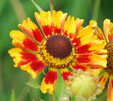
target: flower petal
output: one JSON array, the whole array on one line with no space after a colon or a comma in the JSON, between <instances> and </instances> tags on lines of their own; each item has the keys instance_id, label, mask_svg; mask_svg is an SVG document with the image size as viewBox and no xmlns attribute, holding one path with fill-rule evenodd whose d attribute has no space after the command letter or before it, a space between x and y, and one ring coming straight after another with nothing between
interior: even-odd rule
<instances>
[{"instance_id":1,"label":"flower petal","mask_svg":"<svg viewBox=\"0 0 113 101\"><path fill-rule=\"evenodd\" d=\"M64 24L64 35L69 36L69 38L72 38L74 35L75 37L75 34L82 28L80 28L84 21L83 19L76 18L78 19L74 20L74 17L70 17L70 15Z\"/></svg>"},{"instance_id":2,"label":"flower petal","mask_svg":"<svg viewBox=\"0 0 113 101\"><path fill-rule=\"evenodd\" d=\"M113 23L111 22L109 26L109 30L108 37L109 41L112 41L113 39Z\"/></svg>"},{"instance_id":3,"label":"flower petal","mask_svg":"<svg viewBox=\"0 0 113 101\"><path fill-rule=\"evenodd\" d=\"M107 66L107 53L106 55L102 55L94 54L89 58L91 58L91 62L88 63L88 66L93 69L96 68L94 69L99 68L106 68Z\"/></svg>"},{"instance_id":4,"label":"flower petal","mask_svg":"<svg viewBox=\"0 0 113 101\"><path fill-rule=\"evenodd\" d=\"M88 65L87 66L93 69L94 68L101 68L99 67L104 68L105 68L107 63L106 59L107 57L107 55L103 55L93 54L78 54L76 57L76 62L80 63L84 63Z\"/></svg>"},{"instance_id":5,"label":"flower petal","mask_svg":"<svg viewBox=\"0 0 113 101\"><path fill-rule=\"evenodd\" d=\"M87 69L87 67L83 64L84 65L80 64L77 63L71 67L76 70L81 69L84 71L88 70Z\"/></svg>"},{"instance_id":6,"label":"flower petal","mask_svg":"<svg viewBox=\"0 0 113 101\"><path fill-rule=\"evenodd\" d=\"M69 16L64 24L64 30L63 28L64 32L64 35L69 36L70 36L70 38L74 36L76 31L76 24L74 18L75 17L71 17Z\"/></svg>"},{"instance_id":7,"label":"flower petal","mask_svg":"<svg viewBox=\"0 0 113 101\"><path fill-rule=\"evenodd\" d=\"M77 18L75 21L76 23L76 33L82 28L80 28L84 22L84 20L82 19Z\"/></svg>"},{"instance_id":8,"label":"flower petal","mask_svg":"<svg viewBox=\"0 0 113 101\"><path fill-rule=\"evenodd\" d=\"M111 74L108 86L108 90L107 101L113 101L113 76Z\"/></svg>"},{"instance_id":9,"label":"flower petal","mask_svg":"<svg viewBox=\"0 0 113 101\"><path fill-rule=\"evenodd\" d=\"M57 69L53 68L51 68L47 73L45 77L43 79L41 84L41 88L40 88L43 93L46 93L49 89L50 94L53 94L53 92L56 86L56 82L58 78Z\"/></svg>"},{"instance_id":10,"label":"flower petal","mask_svg":"<svg viewBox=\"0 0 113 101\"><path fill-rule=\"evenodd\" d=\"M102 85L102 89L101 87L102 91L105 87L105 85L108 79L109 75L105 72L99 77L98 82L98 83Z\"/></svg>"},{"instance_id":11,"label":"flower petal","mask_svg":"<svg viewBox=\"0 0 113 101\"><path fill-rule=\"evenodd\" d=\"M89 53L93 51L90 50L91 44L84 44L86 45L81 45L81 46L76 48L76 52L77 54L80 53L78 54L82 53L86 53L84 54Z\"/></svg>"},{"instance_id":12,"label":"flower petal","mask_svg":"<svg viewBox=\"0 0 113 101\"><path fill-rule=\"evenodd\" d=\"M99 69L90 69L91 73L94 77L98 76L102 70L101 68Z\"/></svg>"},{"instance_id":13,"label":"flower petal","mask_svg":"<svg viewBox=\"0 0 113 101\"><path fill-rule=\"evenodd\" d=\"M103 27L103 31L104 29L105 36L108 42L108 36L109 30L110 20L109 19L105 19L103 25L104 23Z\"/></svg>"},{"instance_id":14,"label":"flower petal","mask_svg":"<svg viewBox=\"0 0 113 101\"><path fill-rule=\"evenodd\" d=\"M101 40L95 40L88 43L89 44L82 45L78 47L76 47L76 53L78 54L79 52L79 54L83 53L87 54L93 52L97 52L101 50L104 50L105 45L106 45L105 41ZM107 54L107 51L106 52ZM101 53L101 52L100 51L100 53Z\"/></svg>"},{"instance_id":15,"label":"flower petal","mask_svg":"<svg viewBox=\"0 0 113 101\"><path fill-rule=\"evenodd\" d=\"M72 43L75 43L75 46L76 48L82 46L80 45L90 44L94 45L98 45L102 44L102 46L105 46L105 41L101 40L99 40L99 39L95 34L94 36L95 30L92 25L90 25L86 27L81 29L75 37L73 38ZM92 45L92 47L93 47L93 46Z\"/></svg>"},{"instance_id":16,"label":"flower petal","mask_svg":"<svg viewBox=\"0 0 113 101\"><path fill-rule=\"evenodd\" d=\"M91 47L90 46L89 50L93 51L96 50L94 51L104 50L104 48L106 45L105 41L103 40L93 40L89 43Z\"/></svg>"},{"instance_id":17,"label":"flower petal","mask_svg":"<svg viewBox=\"0 0 113 101\"><path fill-rule=\"evenodd\" d=\"M12 42L13 45L19 48L26 49L34 51L38 51L38 47L37 44L36 44L23 33L21 31L17 30L14 30L10 32L10 37L13 39Z\"/></svg>"},{"instance_id":18,"label":"flower petal","mask_svg":"<svg viewBox=\"0 0 113 101\"><path fill-rule=\"evenodd\" d=\"M67 13L62 14L64 13L60 11L57 11L53 10L53 16L52 14L53 19L54 31L54 33L61 34L61 33L63 29L64 23L67 16Z\"/></svg>"},{"instance_id":19,"label":"flower petal","mask_svg":"<svg viewBox=\"0 0 113 101\"><path fill-rule=\"evenodd\" d=\"M43 39L43 37L41 33L36 24L35 25L29 17L28 19L23 21L23 24L19 24L19 27L27 34L32 38L39 42L41 42Z\"/></svg>"},{"instance_id":20,"label":"flower petal","mask_svg":"<svg viewBox=\"0 0 113 101\"><path fill-rule=\"evenodd\" d=\"M87 44L91 41L94 40L95 37L93 36L94 32L94 28L93 30L92 26L88 26L79 31L77 35L73 38L72 42L77 44L74 46L76 47Z\"/></svg>"},{"instance_id":21,"label":"flower petal","mask_svg":"<svg viewBox=\"0 0 113 101\"><path fill-rule=\"evenodd\" d=\"M39 13L35 12L35 15L36 19L42 30L46 36L51 35L52 35L52 33L54 29L52 23L52 19L51 12L50 11L46 12L42 11Z\"/></svg>"},{"instance_id":22,"label":"flower petal","mask_svg":"<svg viewBox=\"0 0 113 101\"><path fill-rule=\"evenodd\" d=\"M38 60L38 56L34 54L27 52L19 48L13 48L8 51L8 52L13 59L13 60L15 64L14 66L16 67L24 65L33 61L37 61Z\"/></svg>"},{"instance_id":23,"label":"flower petal","mask_svg":"<svg viewBox=\"0 0 113 101\"><path fill-rule=\"evenodd\" d=\"M97 36L100 40L104 40L103 32L102 31L98 26L96 21L95 20L91 20L89 24L95 29L94 35L98 35Z\"/></svg>"},{"instance_id":24,"label":"flower petal","mask_svg":"<svg viewBox=\"0 0 113 101\"><path fill-rule=\"evenodd\" d=\"M80 63L87 63L91 62L91 58L90 58L92 54L78 54L80 55L76 56L76 61Z\"/></svg>"},{"instance_id":25,"label":"flower petal","mask_svg":"<svg viewBox=\"0 0 113 101\"><path fill-rule=\"evenodd\" d=\"M46 66L45 64L40 61L32 61L32 62L27 64L20 67L22 70L26 71L30 74L31 74L33 78L36 78L42 71Z\"/></svg>"},{"instance_id":26,"label":"flower petal","mask_svg":"<svg viewBox=\"0 0 113 101\"><path fill-rule=\"evenodd\" d=\"M67 77L74 75L66 68L62 69L61 70L61 74L63 78L64 82L65 81L70 79Z\"/></svg>"}]
</instances>

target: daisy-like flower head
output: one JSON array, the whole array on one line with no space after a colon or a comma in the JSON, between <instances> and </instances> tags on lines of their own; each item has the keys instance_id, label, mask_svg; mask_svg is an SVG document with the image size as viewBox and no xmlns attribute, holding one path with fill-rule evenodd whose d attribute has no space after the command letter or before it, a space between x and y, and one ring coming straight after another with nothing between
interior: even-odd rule
<instances>
[{"instance_id":1,"label":"daisy-like flower head","mask_svg":"<svg viewBox=\"0 0 113 101\"><path fill-rule=\"evenodd\" d=\"M87 101L85 100L89 101L93 99L96 99L96 94L100 93L101 91L100 87L102 86L98 84L97 81L97 77L93 76L93 74L89 74L85 72L80 72L82 73L77 73L72 76L69 77L70 81L66 83L67 90L68 94L71 94L69 95L73 96L78 99L81 99L81 101Z\"/></svg>"},{"instance_id":2,"label":"daisy-like flower head","mask_svg":"<svg viewBox=\"0 0 113 101\"><path fill-rule=\"evenodd\" d=\"M37 21L41 29L41 32L39 29L36 24L35 25L29 17L26 21L25 19L22 24L19 24L19 26L26 34L18 30L14 30L10 32L10 36L12 39L12 44L17 47L10 50L9 49L9 53L13 59L15 63L14 67L19 67L23 70L26 71L31 74L33 78L36 78L44 69L45 68L49 66L51 68L50 69L45 76L42 81L41 86L41 90L44 94L45 93L49 90L50 93L52 94L56 86L56 82L58 78L57 70L60 69L64 81L68 80L68 76L72 75L72 74L68 69L69 66L73 69L80 69L87 70L87 66L93 68L101 67L102 68L106 67L106 59L100 54L98 54L105 47L104 41L100 40L95 36L93 36L94 32L95 32L94 28L90 25L84 28L80 26L83 24L83 20L78 18L75 21L74 17L70 17L70 16L66 19L67 14L60 11L57 11L53 10L52 13L50 11L46 12L42 11L39 13L36 12L35 15Z\"/></svg>"},{"instance_id":3,"label":"daisy-like flower head","mask_svg":"<svg viewBox=\"0 0 113 101\"><path fill-rule=\"evenodd\" d=\"M102 90L104 90L105 86L106 83L109 78L108 88L107 99L107 101L113 101L113 25L112 21L111 23L109 19L105 19L103 25L104 35L100 29L99 29L95 22L96 21L91 21L90 24L94 25L95 23L96 27L95 25L96 32L97 30L98 32L99 33L96 33L98 37L100 40L104 40L106 42L105 49L107 49L108 53L107 64L107 68L104 69L104 71L100 77L98 81L102 86ZM98 30L99 30L101 31L98 31ZM102 68L101 70L103 70Z\"/></svg>"}]
</instances>

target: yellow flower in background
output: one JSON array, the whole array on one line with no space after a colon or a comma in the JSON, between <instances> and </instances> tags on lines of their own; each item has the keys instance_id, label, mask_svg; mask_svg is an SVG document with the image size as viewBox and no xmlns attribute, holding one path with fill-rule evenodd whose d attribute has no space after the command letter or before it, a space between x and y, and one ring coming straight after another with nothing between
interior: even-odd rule
<instances>
[{"instance_id":1,"label":"yellow flower in background","mask_svg":"<svg viewBox=\"0 0 113 101\"><path fill-rule=\"evenodd\" d=\"M85 71L89 68L105 68L106 66L106 50L102 48L106 47L105 46L105 44L103 40L99 40L97 36L94 36L95 30L92 26L93 25L89 25L84 28L80 26L83 24L83 20L78 18L74 20L74 17L70 17L70 15L66 20L67 14L60 11L57 11L53 10L52 13L50 11L44 12L46 11L42 11L39 13L36 12L35 15L37 21L40 27L40 30L35 23L34 24L30 18L26 20L21 24L19 24L19 26L25 33L22 32L18 30L14 30L10 32L10 36L12 39L12 44L18 48L13 48L9 50L9 54L13 59L15 64L14 65L15 67L19 67L23 70L28 72L28 73L32 75L33 78L35 78L49 65L50 69L45 76L42 81L41 86L41 90L44 94L48 91L52 94L56 86L56 84L58 77L57 70L60 69L64 81L68 80L68 76L74 75L67 68L71 68L75 70L81 69Z\"/></svg>"},{"instance_id":2,"label":"yellow flower in background","mask_svg":"<svg viewBox=\"0 0 113 101\"><path fill-rule=\"evenodd\" d=\"M100 77L98 81L102 86L102 90L104 90L105 86L105 85L109 78L108 88L107 99L107 101L113 101L113 25L112 21L111 23L109 19L105 19L103 25L104 35L102 32L95 22L96 21L91 21L90 24L92 25L96 25L95 28L97 32L96 33L98 37L100 40L104 40L106 43L105 49L107 49L108 53L107 64L107 68L104 69L104 71ZM102 68L101 71L103 70Z\"/></svg>"}]
</instances>

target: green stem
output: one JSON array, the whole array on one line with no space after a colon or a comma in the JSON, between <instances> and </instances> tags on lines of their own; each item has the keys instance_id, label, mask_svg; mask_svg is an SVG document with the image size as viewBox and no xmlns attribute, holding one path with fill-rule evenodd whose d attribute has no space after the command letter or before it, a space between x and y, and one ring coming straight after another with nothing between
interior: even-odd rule
<instances>
[{"instance_id":1,"label":"green stem","mask_svg":"<svg viewBox=\"0 0 113 101\"><path fill-rule=\"evenodd\" d=\"M98 18L99 12L101 1L102 0L95 0L93 9L92 18L93 20L97 20Z\"/></svg>"},{"instance_id":2,"label":"green stem","mask_svg":"<svg viewBox=\"0 0 113 101\"><path fill-rule=\"evenodd\" d=\"M51 94L50 93L49 96L49 101L54 101L52 100L53 98Z\"/></svg>"},{"instance_id":3,"label":"green stem","mask_svg":"<svg viewBox=\"0 0 113 101\"><path fill-rule=\"evenodd\" d=\"M58 99L55 91L54 90L54 94L56 101L58 101Z\"/></svg>"},{"instance_id":4,"label":"green stem","mask_svg":"<svg viewBox=\"0 0 113 101\"><path fill-rule=\"evenodd\" d=\"M39 12L43 11L41 7L33 0L31 0L32 2L35 6Z\"/></svg>"},{"instance_id":5,"label":"green stem","mask_svg":"<svg viewBox=\"0 0 113 101\"><path fill-rule=\"evenodd\" d=\"M3 83L2 80L3 82L2 77L2 65L1 58L1 54L0 57L0 94L2 97L3 98L4 98L3 87Z\"/></svg>"},{"instance_id":6,"label":"green stem","mask_svg":"<svg viewBox=\"0 0 113 101\"><path fill-rule=\"evenodd\" d=\"M54 0L50 0L50 6L51 14L54 9Z\"/></svg>"},{"instance_id":7,"label":"green stem","mask_svg":"<svg viewBox=\"0 0 113 101\"><path fill-rule=\"evenodd\" d=\"M105 39L106 43L108 43L107 39L104 33L103 34L103 35Z\"/></svg>"},{"instance_id":8,"label":"green stem","mask_svg":"<svg viewBox=\"0 0 113 101\"><path fill-rule=\"evenodd\" d=\"M71 98L70 96L70 101L76 101L75 97L73 95Z\"/></svg>"}]
</instances>

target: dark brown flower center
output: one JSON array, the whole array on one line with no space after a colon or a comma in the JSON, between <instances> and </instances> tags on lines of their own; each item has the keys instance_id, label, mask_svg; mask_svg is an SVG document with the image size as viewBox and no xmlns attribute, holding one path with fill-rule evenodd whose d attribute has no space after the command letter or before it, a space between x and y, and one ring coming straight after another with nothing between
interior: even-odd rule
<instances>
[{"instance_id":1,"label":"dark brown flower center","mask_svg":"<svg viewBox=\"0 0 113 101\"><path fill-rule=\"evenodd\" d=\"M108 53L107 64L107 68L105 68L105 71L109 72L108 73L113 75L113 41L112 41L108 43L105 48L107 49Z\"/></svg>"},{"instance_id":2,"label":"dark brown flower center","mask_svg":"<svg viewBox=\"0 0 113 101\"><path fill-rule=\"evenodd\" d=\"M55 35L51 37L47 40L46 46L47 52L54 57L59 58L64 58L70 55L70 54L72 50L72 45L69 39L61 35Z\"/></svg>"}]
</instances>

